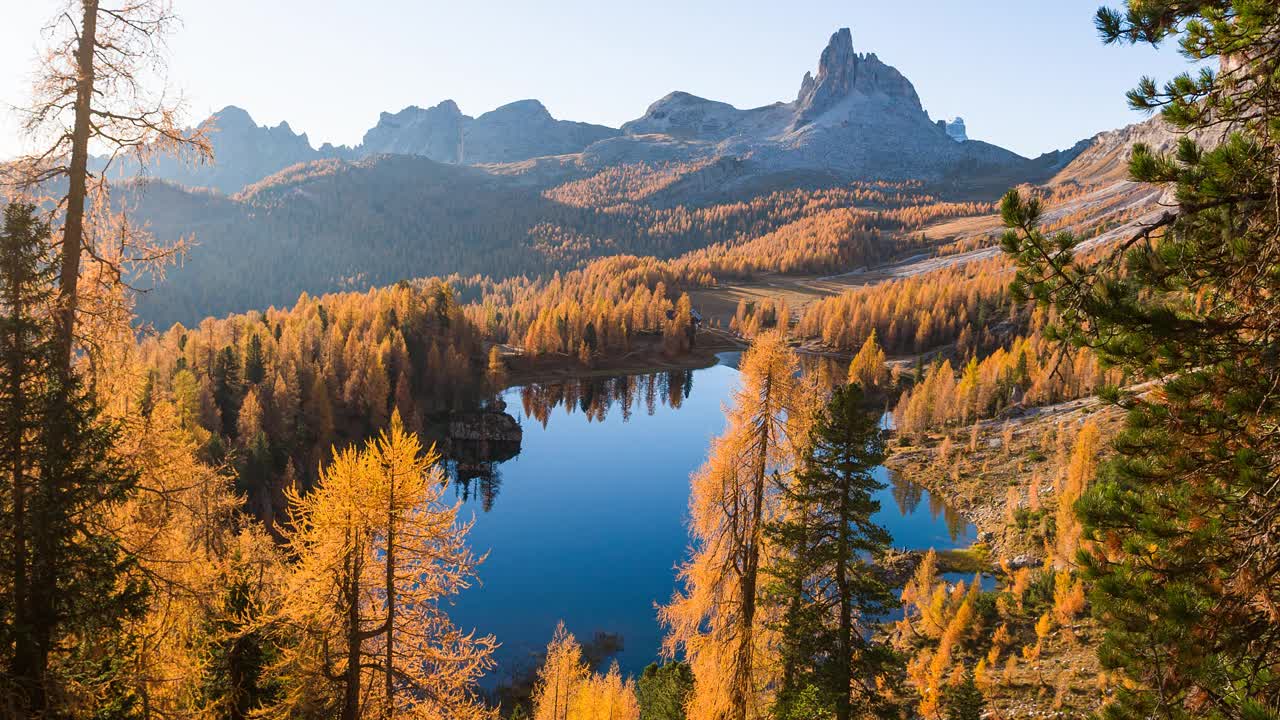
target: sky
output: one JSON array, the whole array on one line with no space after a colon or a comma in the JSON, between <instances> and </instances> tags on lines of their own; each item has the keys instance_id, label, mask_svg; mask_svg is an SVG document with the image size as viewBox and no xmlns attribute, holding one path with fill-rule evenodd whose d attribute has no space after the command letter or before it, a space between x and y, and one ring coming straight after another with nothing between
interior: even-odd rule
<instances>
[{"instance_id":1,"label":"sky","mask_svg":"<svg viewBox=\"0 0 1280 720\"><path fill-rule=\"evenodd\" d=\"M640 116L650 103L676 89L746 108L794 99L805 71L816 71L819 54L836 28L851 27L855 50L875 53L911 80L932 119L964 117L970 137L991 142L1028 156L1068 146L1097 132L1144 119L1127 108L1123 94L1144 74L1163 80L1188 67L1175 48L1103 46L1091 22L1099 0L649 0L625 2L579 0L171 0L183 23L170 40L169 86L186 97L186 114L193 124L226 105L243 106L260 125L288 122L295 132L307 132L312 143L357 144L382 112L451 99L473 116L518 99L537 98L557 117L616 126ZM0 30L0 159L28 150L11 109L27 102L43 25L63 6L63 0L23 0L7 4Z\"/></svg>"}]
</instances>

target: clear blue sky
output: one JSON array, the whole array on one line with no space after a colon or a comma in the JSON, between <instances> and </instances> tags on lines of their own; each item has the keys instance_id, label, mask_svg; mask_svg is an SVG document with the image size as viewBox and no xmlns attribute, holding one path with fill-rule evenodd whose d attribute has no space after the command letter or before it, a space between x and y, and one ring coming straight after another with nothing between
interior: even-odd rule
<instances>
[{"instance_id":1,"label":"clear blue sky","mask_svg":"<svg viewBox=\"0 0 1280 720\"><path fill-rule=\"evenodd\" d=\"M243 106L262 125L287 120L296 132L306 131L313 143L356 144L382 111L455 99L466 114L476 115L517 98L539 98L556 117L616 125L640 115L649 103L677 88L745 108L794 98L804 71L815 69L820 51L835 28L850 26L856 50L873 52L910 78L932 118L964 116L971 136L1029 155L1067 146L1094 133L1142 119L1126 107L1123 95L1143 73L1163 79L1186 67L1173 48L1107 47L1098 42L1091 19L1099 0L652 0L622 3L598 0L173 0L185 24L172 40L171 84L185 92L193 121L229 104ZM61 4L61 0L23 0L6 6L0 28L0 158L20 152L9 107L26 100L41 26Z\"/></svg>"}]
</instances>

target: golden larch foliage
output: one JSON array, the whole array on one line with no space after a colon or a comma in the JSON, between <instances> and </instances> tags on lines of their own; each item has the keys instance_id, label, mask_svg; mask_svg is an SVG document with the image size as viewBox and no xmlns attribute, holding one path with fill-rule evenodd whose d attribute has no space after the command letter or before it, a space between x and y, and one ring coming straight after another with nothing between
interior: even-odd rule
<instances>
[{"instance_id":1,"label":"golden larch foliage","mask_svg":"<svg viewBox=\"0 0 1280 720\"><path fill-rule=\"evenodd\" d=\"M775 474L789 474L800 448L796 444L807 436L808 398L817 393L805 393L798 378L797 363L779 330L760 333L741 359L741 387L735 392L725 432L713 442L707 462L693 475L690 503L692 556L678 571L683 588L658 614L668 630L662 650L669 657L682 651L697 680L687 706L690 720L737 719L761 716L768 708L768 690L773 683L775 640L759 603L761 592L760 574L770 559L763 532L764 525L781 510L780 499L768 479Z\"/></svg>"}]
</instances>

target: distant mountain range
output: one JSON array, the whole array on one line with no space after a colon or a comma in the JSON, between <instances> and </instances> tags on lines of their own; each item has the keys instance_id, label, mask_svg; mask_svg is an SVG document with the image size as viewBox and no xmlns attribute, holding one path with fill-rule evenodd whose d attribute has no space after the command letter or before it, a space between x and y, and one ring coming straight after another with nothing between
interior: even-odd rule
<instances>
[{"instance_id":1,"label":"distant mountain range","mask_svg":"<svg viewBox=\"0 0 1280 720\"><path fill-rule=\"evenodd\" d=\"M617 128L555 119L538 100L520 100L471 118L450 99L429 108L411 106L395 113L383 112L357 147L325 145L314 149L305 133L296 134L286 122L274 127L257 126L245 110L229 105L203 122L214 148L215 163L192 168L173 159L161 159L143 171L133 162L120 162L114 171L119 178L142 174L188 186L209 187L230 195L293 164L330 159L353 161L381 154L415 155L448 164L499 165L577 154L581 163L597 167L622 163L680 161L728 157L746 160L750 173L815 172L840 178L941 180L962 174L995 173L1002 177L1033 176L1063 165L1070 155L1054 152L1033 161L988 143L967 139L963 122L931 121L910 81L874 54L857 54L848 28L835 32L820 57L817 74L806 73L794 100L746 110L678 91L655 101L642 116ZM563 174L550 171L545 182L562 181ZM560 163L541 163L544 170Z\"/></svg>"}]
</instances>

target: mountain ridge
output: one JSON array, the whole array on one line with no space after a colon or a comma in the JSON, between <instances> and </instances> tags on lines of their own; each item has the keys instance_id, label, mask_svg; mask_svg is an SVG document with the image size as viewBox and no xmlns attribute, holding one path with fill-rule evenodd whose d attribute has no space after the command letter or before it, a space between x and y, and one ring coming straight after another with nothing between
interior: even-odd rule
<instances>
[{"instance_id":1,"label":"mountain ridge","mask_svg":"<svg viewBox=\"0 0 1280 720\"><path fill-rule=\"evenodd\" d=\"M271 127L256 125L247 111L231 104L201 123L214 145L215 164L190 168L166 159L143 171L135 162L123 162L117 176L146 175L187 185L212 187L229 195L297 162L339 158L347 161L382 153L417 155L443 163L499 166L567 155L579 156L585 164L703 160L723 156L741 157L758 173L819 172L847 179L935 180L983 171L1006 175L1037 176L1046 156L1030 159L989 143L966 139L963 124L931 119L909 78L871 52L856 52L849 27L833 32L819 58L816 72L805 72L794 99L746 109L676 90L651 103L640 116L616 128L556 118L536 99L516 100L472 117L449 98L429 107L410 105L395 112L381 112L358 146L311 145L305 133L295 134L287 122Z\"/></svg>"}]
</instances>

